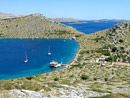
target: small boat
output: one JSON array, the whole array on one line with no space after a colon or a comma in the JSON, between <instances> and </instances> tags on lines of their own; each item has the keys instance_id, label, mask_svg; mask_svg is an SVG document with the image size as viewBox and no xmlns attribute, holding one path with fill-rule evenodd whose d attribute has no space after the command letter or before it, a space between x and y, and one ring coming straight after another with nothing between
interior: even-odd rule
<instances>
[{"instance_id":1,"label":"small boat","mask_svg":"<svg viewBox=\"0 0 130 98\"><path fill-rule=\"evenodd\" d=\"M48 54L49 55L51 55L50 51Z\"/></svg>"},{"instance_id":2,"label":"small boat","mask_svg":"<svg viewBox=\"0 0 130 98\"><path fill-rule=\"evenodd\" d=\"M25 58L24 63L27 63L28 61L26 53L25 54Z\"/></svg>"},{"instance_id":3,"label":"small boat","mask_svg":"<svg viewBox=\"0 0 130 98\"><path fill-rule=\"evenodd\" d=\"M50 48L50 47L49 45L48 55L51 55Z\"/></svg>"},{"instance_id":4,"label":"small boat","mask_svg":"<svg viewBox=\"0 0 130 98\"><path fill-rule=\"evenodd\" d=\"M58 63L59 62L53 61L51 62L50 63L50 67L55 67Z\"/></svg>"},{"instance_id":5,"label":"small boat","mask_svg":"<svg viewBox=\"0 0 130 98\"><path fill-rule=\"evenodd\" d=\"M76 37L74 36L73 35L72 40L76 40Z\"/></svg>"},{"instance_id":6,"label":"small boat","mask_svg":"<svg viewBox=\"0 0 130 98\"><path fill-rule=\"evenodd\" d=\"M62 62L60 63L53 61L51 62L50 63L50 67L56 67L54 68L61 67L62 66Z\"/></svg>"},{"instance_id":7,"label":"small boat","mask_svg":"<svg viewBox=\"0 0 130 98\"><path fill-rule=\"evenodd\" d=\"M28 61L28 59L25 59L24 62L27 63Z\"/></svg>"},{"instance_id":8,"label":"small boat","mask_svg":"<svg viewBox=\"0 0 130 98\"><path fill-rule=\"evenodd\" d=\"M61 67L62 66L62 62L58 64L54 67Z\"/></svg>"}]
</instances>

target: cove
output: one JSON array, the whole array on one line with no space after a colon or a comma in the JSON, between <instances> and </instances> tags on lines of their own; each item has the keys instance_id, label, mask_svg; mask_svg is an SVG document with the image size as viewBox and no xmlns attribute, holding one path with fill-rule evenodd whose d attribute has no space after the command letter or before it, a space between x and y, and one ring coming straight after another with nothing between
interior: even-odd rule
<instances>
[{"instance_id":1,"label":"cove","mask_svg":"<svg viewBox=\"0 0 130 98\"><path fill-rule=\"evenodd\" d=\"M19 78L22 77L36 75L40 74L54 71L64 67L55 68L51 68L49 64L52 60L54 60L60 63L61 62L64 64L69 64L74 58L79 48L79 45L77 41L68 39L22 39L10 38L8 39L0 39L0 80L9 79ZM25 58L25 52L29 61L26 63L24 62ZM48 50L50 50L51 54L52 55L48 56ZM63 41L66 40L66 42Z\"/></svg>"}]
</instances>

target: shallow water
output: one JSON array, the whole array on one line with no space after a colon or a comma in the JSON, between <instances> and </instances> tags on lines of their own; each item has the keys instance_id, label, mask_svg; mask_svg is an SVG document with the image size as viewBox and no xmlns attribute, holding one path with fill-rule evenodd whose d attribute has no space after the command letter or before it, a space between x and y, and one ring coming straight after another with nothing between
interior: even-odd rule
<instances>
[{"instance_id":1,"label":"shallow water","mask_svg":"<svg viewBox=\"0 0 130 98\"><path fill-rule=\"evenodd\" d=\"M49 63L53 60L54 60L60 63L61 61L63 64L67 64L71 62L76 54L76 51L77 53L79 47L78 42L74 41L75 40L63 39L33 39L35 40L29 39L0 39L0 79L10 79L15 78L22 77L44 73L54 71L60 68L50 68L50 67ZM24 63L25 57L25 53L27 54L28 62L29 63ZM49 47L50 45L50 50L52 54L51 56L48 56ZM64 43L64 40L66 40L66 43Z\"/></svg>"}]
</instances>

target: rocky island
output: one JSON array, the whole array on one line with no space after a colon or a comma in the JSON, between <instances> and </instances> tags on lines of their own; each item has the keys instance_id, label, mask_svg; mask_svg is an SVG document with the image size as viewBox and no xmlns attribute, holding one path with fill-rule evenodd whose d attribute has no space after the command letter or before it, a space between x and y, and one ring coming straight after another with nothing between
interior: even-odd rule
<instances>
[{"instance_id":1,"label":"rocky island","mask_svg":"<svg viewBox=\"0 0 130 98\"><path fill-rule=\"evenodd\" d=\"M76 22L80 21L80 20L72 18L54 18L53 20L60 22Z\"/></svg>"},{"instance_id":2,"label":"rocky island","mask_svg":"<svg viewBox=\"0 0 130 98\"><path fill-rule=\"evenodd\" d=\"M0 97L3 98L21 98L19 97L26 98L116 98L130 98L130 86L129 88L130 82L129 78L130 76L130 69L129 65L130 61L129 55L130 39L129 40L130 32L130 23L120 23L116 25L112 28L91 34L87 35L78 31L71 27L66 26L53 20L49 19L44 16L40 14L33 14L21 17L5 19L0 19L0 37L3 38L74 38L79 42L80 46L80 50L75 58L74 62L62 69L52 72L39 75L25 77L21 78L6 80L0 80Z\"/></svg>"}]
</instances>

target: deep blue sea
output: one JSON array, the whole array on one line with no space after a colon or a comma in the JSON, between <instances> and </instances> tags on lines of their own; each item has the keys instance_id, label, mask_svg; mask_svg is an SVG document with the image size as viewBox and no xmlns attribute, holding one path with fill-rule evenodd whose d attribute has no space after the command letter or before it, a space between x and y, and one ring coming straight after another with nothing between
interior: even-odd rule
<instances>
[{"instance_id":1,"label":"deep blue sea","mask_svg":"<svg viewBox=\"0 0 130 98\"><path fill-rule=\"evenodd\" d=\"M89 34L99 31L107 29L113 27L115 24L123 22L121 21L104 21L100 20L99 22L89 21L78 21L81 22L88 22L86 23L80 23L78 24L74 22L62 22L60 23L64 24L68 26L71 26L81 32L86 33L84 34Z\"/></svg>"},{"instance_id":2,"label":"deep blue sea","mask_svg":"<svg viewBox=\"0 0 130 98\"><path fill-rule=\"evenodd\" d=\"M10 79L15 78L22 77L44 73L54 71L58 69L59 68L50 68L50 67L49 63L53 60L54 60L60 63L61 61L63 64L67 64L71 62L76 54L79 48L78 42L74 41L75 40L63 39L33 39L35 40L29 39L0 39L0 80L5 79ZM24 63L25 57L25 53L27 54L28 62L29 63ZM48 55L49 47L50 47L50 52L53 54L49 56ZM66 43L64 43L64 40L66 40Z\"/></svg>"}]
</instances>

